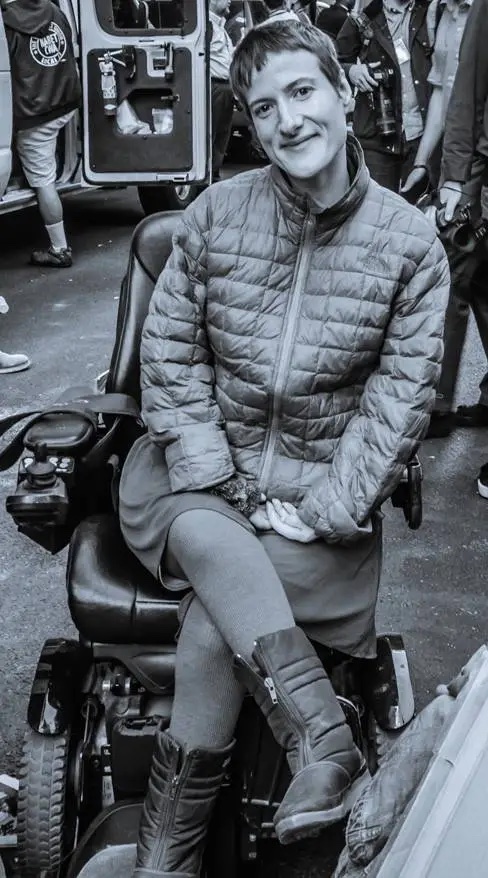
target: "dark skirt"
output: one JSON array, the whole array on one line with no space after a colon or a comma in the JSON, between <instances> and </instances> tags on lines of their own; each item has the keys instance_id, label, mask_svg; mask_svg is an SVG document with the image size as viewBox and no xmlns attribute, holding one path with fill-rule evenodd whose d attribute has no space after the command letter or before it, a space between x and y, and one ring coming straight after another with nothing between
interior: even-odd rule
<instances>
[{"instance_id":1,"label":"dark skirt","mask_svg":"<svg viewBox=\"0 0 488 878\"><path fill-rule=\"evenodd\" d=\"M130 549L153 575L161 580L165 572L161 565L170 526L179 514L192 509L208 509L224 514L255 534L264 547L284 586L296 621L312 640L356 657L373 658L376 653L375 612L381 565L381 519L376 515L372 534L349 546L329 544L320 539L306 544L290 541L275 533L256 531L248 520L221 498L204 491L171 494L164 453L145 435L136 442L128 455L121 478L119 514L122 532ZM188 595L182 608L183 614L188 604Z\"/></svg>"}]
</instances>

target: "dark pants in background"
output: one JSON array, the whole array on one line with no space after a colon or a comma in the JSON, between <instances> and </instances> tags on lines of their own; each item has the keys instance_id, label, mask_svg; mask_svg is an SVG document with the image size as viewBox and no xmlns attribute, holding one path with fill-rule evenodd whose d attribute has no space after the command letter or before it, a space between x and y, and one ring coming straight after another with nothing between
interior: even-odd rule
<instances>
[{"instance_id":1,"label":"dark pants in background","mask_svg":"<svg viewBox=\"0 0 488 878\"><path fill-rule=\"evenodd\" d=\"M365 161L367 167L373 180L386 188L398 193L401 185L406 179L412 169L420 140L419 138L414 140L404 142L400 153L388 153L369 148L367 145L361 144L363 149Z\"/></svg>"},{"instance_id":2,"label":"dark pants in background","mask_svg":"<svg viewBox=\"0 0 488 878\"><path fill-rule=\"evenodd\" d=\"M470 308L473 313L485 353L488 360L488 252L484 241L478 250L471 254L465 254L445 244L451 272L451 285L444 331L444 356L440 381L438 387L435 408L435 412L444 413L452 412L460 363L467 330ZM481 189L485 160L480 158L474 158L470 181L464 185L461 206L470 203L472 219L476 221L481 211ZM481 380L479 403L488 406L488 372Z\"/></svg>"},{"instance_id":3,"label":"dark pants in background","mask_svg":"<svg viewBox=\"0 0 488 878\"><path fill-rule=\"evenodd\" d=\"M231 134L234 103L233 95L228 81L212 78L211 83L212 140L212 177L214 181L219 179L220 173Z\"/></svg>"}]
</instances>

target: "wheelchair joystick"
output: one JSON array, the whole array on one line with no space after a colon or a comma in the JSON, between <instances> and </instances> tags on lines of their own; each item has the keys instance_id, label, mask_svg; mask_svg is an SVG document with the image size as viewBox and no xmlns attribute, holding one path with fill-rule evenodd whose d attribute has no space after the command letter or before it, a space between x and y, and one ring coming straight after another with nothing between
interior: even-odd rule
<instances>
[{"instance_id":1,"label":"wheelchair joystick","mask_svg":"<svg viewBox=\"0 0 488 878\"><path fill-rule=\"evenodd\" d=\"M45 442L37 442L34 448L34 461L28 466L26 466L27 477L27 481L30 487L34 490L43 490L56 484L57 475L55 465L47 458L48 450Z\"/></svg>"},{"instance_id":2,"label":"wheelchair joystick","mask_svg":"<svg viewBox=\"0 0 488 878\"><path fill-rule=\"evenodd\" d=\"M21 460L15 493L6 497L6 511L12 516L19 530L53 552L57 551L56 531L66 523L68 518L69 500L66 480L70 477L72 466L70 459L51 454L47 442L40 440L33 443L33 450L27 453Z\"/></svg>"}]
</instances>

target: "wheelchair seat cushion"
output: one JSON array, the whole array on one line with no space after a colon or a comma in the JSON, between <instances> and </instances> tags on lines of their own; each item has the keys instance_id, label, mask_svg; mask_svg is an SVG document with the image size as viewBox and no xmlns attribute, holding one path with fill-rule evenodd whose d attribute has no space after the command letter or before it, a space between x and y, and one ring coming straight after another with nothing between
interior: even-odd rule
<instances>
[{"instance_id":1,"label":"wheelchair seat cushion","mask_svg":"<svg viewBox=\"0 0 488 878\"><path fill-rule=\"evenodd\" d=\"M115 515L98 515L87 518L78 526L71 541L67 570L67 583L70 611L75 625L82 636L91 642L108 643L173 644L179 623L177 613L180 599L187 583L164 578L170 588L165 588L142 565L126 546ZM179 589L179 595L175 596L175 589Z\"/></svg>"}]
</instances>

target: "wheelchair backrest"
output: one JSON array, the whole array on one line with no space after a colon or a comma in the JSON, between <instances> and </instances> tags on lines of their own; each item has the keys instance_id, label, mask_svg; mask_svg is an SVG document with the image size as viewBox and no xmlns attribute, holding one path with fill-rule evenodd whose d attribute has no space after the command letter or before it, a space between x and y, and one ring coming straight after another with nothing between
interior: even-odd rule
<instances>
[{"instance_id":1,"label":"wheelchair backrest","mask_svg":"<svg viewBox=\"0 0 488 878\"><path fill-rule=\"evenodd\" d=\"M140 404L140 341L143 324L148 311L149 303L157 280L172 250L172 236L181 212L175 211L155 214L146 218L139 223L134 232L131 243L127 273L122 284L117 317L115 344L112 354L106 388L107 392L116 392L129 394Z\"/></svg>"}]
</instances>

